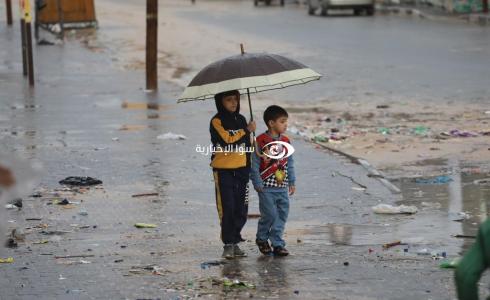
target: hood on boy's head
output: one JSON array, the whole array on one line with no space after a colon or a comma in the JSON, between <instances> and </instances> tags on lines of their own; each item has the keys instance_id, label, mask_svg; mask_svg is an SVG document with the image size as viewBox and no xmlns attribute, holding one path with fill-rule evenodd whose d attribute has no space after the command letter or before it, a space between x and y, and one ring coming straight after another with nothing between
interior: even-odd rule
<instances>
[{"instance_id":1,"label":"hood on boy's head","mask_svg":"<svg viewBox=\"0 0 490 300\"><path fill-rule=\"evenodd\" d=\"M227 96L234 95L236 95L238 99L237 109L235 113L238 114L240 111L240 94L238 90L231 90L233 91L228 91L216 94L214 97L215 99L216 106L218 113L231 113L225 109L221 100Z\"/></svg>"}]
</instances>

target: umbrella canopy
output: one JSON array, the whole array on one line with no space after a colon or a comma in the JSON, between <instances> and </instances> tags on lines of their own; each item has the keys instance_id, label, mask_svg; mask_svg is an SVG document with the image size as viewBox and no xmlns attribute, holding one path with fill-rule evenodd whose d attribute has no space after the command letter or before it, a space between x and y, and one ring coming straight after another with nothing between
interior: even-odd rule
<instances>
[{"instance_id":1,"label":"umbrella canopy","mask_svg":"<svg viewBox=\"0 0 490 300\"><path fill-rule=\"evenodd\" d=\"M259 92L268 90L284 88L289 86L303 84L311 81L320 79L321 75L304 65L296 61L276 54L258 53L242 53L242 54L229 57L215 62L209 65L199 72L193 79L178 100L178 102L183 102L197 100L203 100L214 98L214 95L223 92L233 90L237 90L242 94Z\"/></svg>"}]
</instances>

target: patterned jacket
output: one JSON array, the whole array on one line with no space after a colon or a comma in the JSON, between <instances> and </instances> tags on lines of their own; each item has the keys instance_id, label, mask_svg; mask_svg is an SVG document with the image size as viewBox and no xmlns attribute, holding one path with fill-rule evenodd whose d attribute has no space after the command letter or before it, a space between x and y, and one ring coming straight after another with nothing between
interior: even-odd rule
<instances>
[{"instance_id":1,"label":"patterned jacket","mask_svg":"<svg viewBox=\"0 0 490 300\"><path fill-rule=\"evenodd\" d=\"M292 155L285 158L277 159L272 159L266 156L260 157L254 152L252 155L252 167L250 175L253 184L255 188L264 188L268 191L281 191L289 186L295 186L294 160ZM257 147L261 150L262 154L266 153L270 154L271 146L269 144L275 141L279 141L291 144L289 138L285 135L281 135L278 137L273 137L267 131L257 137ZM280 154L284 150L286 150L284 153L287 154L287 150L284 146L279 145L276 149ZM284 178L277 178L279 174L276 172L282 172Z\"/></svg>"}]
</instances>

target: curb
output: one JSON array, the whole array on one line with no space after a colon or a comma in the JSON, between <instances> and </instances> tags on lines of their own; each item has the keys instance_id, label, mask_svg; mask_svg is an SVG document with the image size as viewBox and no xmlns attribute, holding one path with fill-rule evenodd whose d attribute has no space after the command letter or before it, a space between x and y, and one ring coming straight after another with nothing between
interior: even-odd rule
<instances>
[{"instance_id":1,"label":"curb","mask_svg":"<svg viewBox=\"0 0 490 300\"><path fill-rule=\"evenodd\" d=\"M382 173L375 168L367 161L361 158L356 157L344 152L339 150L317 142L311 141L312 144L317 145L327 150L343 156L349 159L353 163L360 165L369 172L368 176L373 177L377 179L387 188L394 194L400 194L401 190L387 179L385 177Z\"/></svg>"}]
</instances>

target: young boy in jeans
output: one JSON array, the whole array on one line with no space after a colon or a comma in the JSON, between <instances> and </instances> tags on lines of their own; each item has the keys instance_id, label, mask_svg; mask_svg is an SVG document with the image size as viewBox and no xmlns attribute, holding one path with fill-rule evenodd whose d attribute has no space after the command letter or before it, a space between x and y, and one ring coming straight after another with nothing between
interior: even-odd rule
<instances>
[{"instance_id":1,"label":"young boy in jeans","mask_svg":"<svg viewBox=\"0 0 490 300\"><path fill-rule=\"evenodd\" d=\"M227 259L246 256L244 252L239 248L238 243L242 241L241 231L247 221L248 205L248 184L250 173L250 155L243 149L251 147L250 133L255 131L255 122L247 123L245 117L239 113L240 109L240 93L235 90L214 95L218 113L211 119L210 126L211 142L218 151L214 152L211 158L211 163L215 184L216 203L221 227L221 238L224 244L223 257Z\"/></svg>"},{"instance_id":2,"label":"young boy in jeans","mask_svg":"<svg viewBox=\"0 0 490 300\"><path fill-rule=\"evenodd\" d=\"M252 162L251 177L253 185L259 196L259 200L260 218L258 224L256 239L256 243L261 253L268 255L272 253L277 256L287 256L289 253L285 247L285 242L282 237L284 232L285 226L289 211L289 201L288 194L293 195L295 191L295 177L293 156L290 156L294 150L290 144L290 139L283 133L287 130L288 115L285 109L279 106L273 105L267 108L264 113L264 121L268 127L267 131L256 138L258 150L263 152L260 156L255 151L252 155Z\"/></svg>"}]
</instances>

